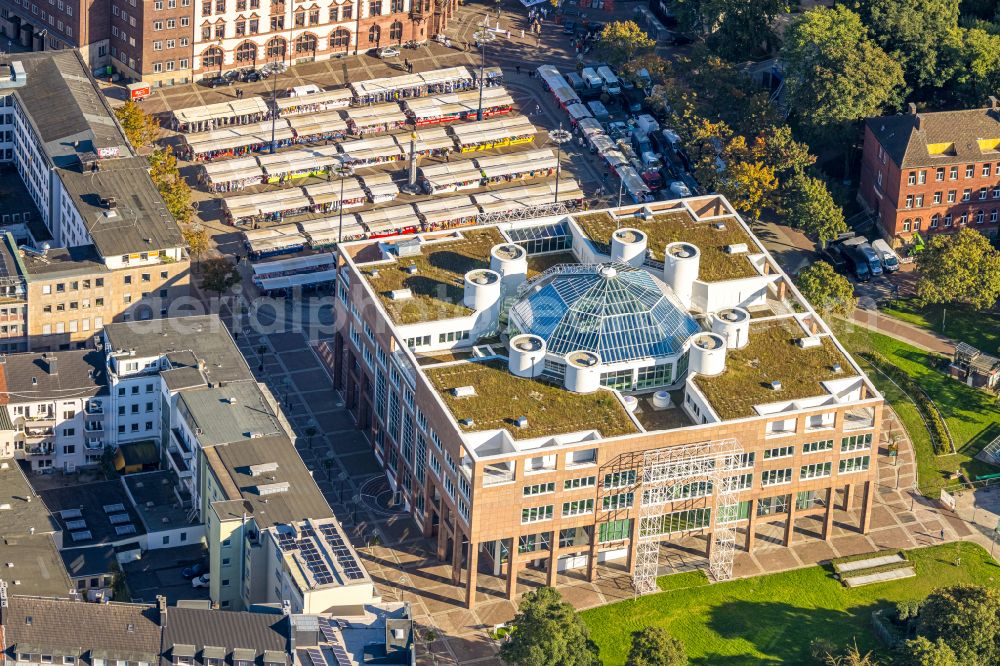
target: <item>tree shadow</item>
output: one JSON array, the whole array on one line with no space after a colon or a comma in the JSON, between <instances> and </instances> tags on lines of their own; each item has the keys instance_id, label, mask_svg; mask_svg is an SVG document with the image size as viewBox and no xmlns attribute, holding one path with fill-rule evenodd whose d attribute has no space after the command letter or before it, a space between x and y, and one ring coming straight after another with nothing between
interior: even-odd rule
<instances>
[{"instance_id":1,"label":"tree shadow","mask_svg":"<svg viewBox=\"0 0 1000 666\"><path fill-rule=\"evenodd\" d=\"M844 649L855 640L862 651L877 648L876 638L868 629L872 612L876 609L876 605L859 606L846 611L821 608L806 608L783 602L769 602L733 601L712 608L707 627L726 640L745 640L764 656L711 654L691 660L691 664L708 666L744 664L748 665L773 662L796 664L811 664L810 643L816 639L825 639Z\"/></svg>"}]
</instances>

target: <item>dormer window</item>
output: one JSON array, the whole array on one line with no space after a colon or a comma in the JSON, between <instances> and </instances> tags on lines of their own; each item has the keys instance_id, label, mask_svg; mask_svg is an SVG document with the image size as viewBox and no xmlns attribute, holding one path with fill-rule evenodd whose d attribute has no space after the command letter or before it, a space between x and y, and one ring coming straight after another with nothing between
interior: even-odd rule
<instances>
[{"instance_id":1,"label":"dormer window","mask_svg":"<svg viewBox=\"0 0 1000 666\"><path fill-rule=\"evenodd\" d=\"M193 645L181 644L175 644L172 648L172 654L173 664L176 666L192 666L195 654L195 648Z\"/></svg>"}]
</instances>

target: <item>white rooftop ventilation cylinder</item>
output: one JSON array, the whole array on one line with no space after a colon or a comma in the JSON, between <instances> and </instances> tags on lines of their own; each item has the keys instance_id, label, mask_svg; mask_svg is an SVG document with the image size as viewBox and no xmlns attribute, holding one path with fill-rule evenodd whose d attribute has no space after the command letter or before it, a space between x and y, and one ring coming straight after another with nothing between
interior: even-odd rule
<instances>
[{"instance_id":1,"label":"white rooftop ventilation cylinder","mask_svg":"<svg viewBox=\"0 0 1000 666\"><path fill-rule=\"evenodd\" d=\"M465 273L463 302L465 306L478 312L489 309L499 301L501 293L501 279L499 274L491 270L479 269Z\"/></svg>"},{"instance_id":2,"label":"white rooftop ventilation cylinder","mask_svg":"<svg viewBox=\"0 0 1000 666\"><path fill-rule=\"evenodd\" d=\"M601 360L598 354L588 351L577 351L566 354L565 358L566 362L564 386L567 390L578 393L591 393L597 391L600 387Z\"/></svg>"},{"instance_id":3,"label":"white rooftop ventilation cylinder","mask_svg":"<svg viewBox=\"0 0 1000 666\"><path fill-rule=\"evenodd\" d=\"M664 280L670 287L686 308L691 308L693 284L698 277L700 265L700 251L695 245L684 242L674 242L666 245L664 265Z\"/></svg>"},{"instance_id":4,"label":"white rooftop ventilation cylinder","mask_svg":"<svg viewBox=\"0 0 1000 666\"><path fill-rule=\"evenodd\" d=\"M613 232L611 240L611 258L615 261L619 261L637 268L642 266L646 256L647 246L647 235L638 229L630 228L622 228Z\"/></svg>"},{"instance_id":5,"label":"white rooftop ventilation cylinder","mask_svg":"<svg viewBox=\"0 0 1000 666\"><path fill-rule=\"evenodd\" d=\"M517 287L527 279L528 267L528 259L526 249L514 243L504 243L492 247L490 254L490 269L502 276L502 284L508 291Z\"/></svg>"},{"instance_id":6,"label":"white rooftop ventilation cylinder","mask_svg":"<svg viewBox=\"0 0 1000 666\"><path fill-rule=\"evenodd\" d=\"M531 334L519 334L510 339L509 346L509 371L516 376L526 378L535 378L543 373L546 349L544 340L539 336Z\"/></svg>"},{"instance_id":7,"label":"white rooftop ventilation cylinder","mask_svg":"<svg viewBox=\"0 0 1000 666\"><path fill-rule=\"evenodd\" d=\"M712 325L712 332L718 334L724 338L729 349L739 349L745 347L749 340L749 330L751 318L748 312L744 308L735 307L721 310L714 314Z\"/></svg>"},{"instance_id":8,"label":"white rooftop ventilation cylinder","mask_svg":"<svg viewBox=\"0 0 1000 666\"><path fill-rule=\"evenodd\" d=\"M725 370L726 342L724 338L717 333L702 332L692 337L689 356L689 370L705 376L712 376L720 374Z\"/></svg>"}]
</instances>

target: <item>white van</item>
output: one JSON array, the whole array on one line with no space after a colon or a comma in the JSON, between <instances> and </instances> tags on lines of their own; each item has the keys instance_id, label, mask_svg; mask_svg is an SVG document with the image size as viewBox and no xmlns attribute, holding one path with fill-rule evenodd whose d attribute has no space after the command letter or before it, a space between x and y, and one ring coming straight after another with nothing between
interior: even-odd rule
<instances>
[{"instance_id":1,"label":"white van","mask_svg":"<svg viewBox=\"0 0 1000 666\"><path fill-rule=\"evenodd\" d=\"M892 249L884 239L876 239L871 244L872 248L878 256L884 268L888 272L895 272L900 268L900 264L898 256Z\"/></svg>"},{"instance_id":2,"label":"white van","mask_svg":"<svg viewBox=\"0 0 1000 666\"><path fill-rule=\"evenodd\" d=\"M584 67L580 73L588 88L591 90L599 91L602 87L603 83L602 79L592 67Z\"/></svg>"},{"instance_id":3,"label":"white van","mask_svg":"<svg viewBox=\"0 0 1000 666\"><path fill-rule=\"evenodd\" d=\"M607 66L601 66L597 68L597 73L603 81L603 90L608 94L613 96L621 94L621 87L618 79L611 69Z\"/></svg>"}]
</instances>

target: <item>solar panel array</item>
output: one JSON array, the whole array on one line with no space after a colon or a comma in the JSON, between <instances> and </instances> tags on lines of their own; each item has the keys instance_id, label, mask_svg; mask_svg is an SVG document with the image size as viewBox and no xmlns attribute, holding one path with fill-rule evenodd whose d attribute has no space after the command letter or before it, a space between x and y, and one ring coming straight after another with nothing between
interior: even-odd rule
<instances>
[{"instance_id":1,"label":"solar panel array","mask_svg":"<svg viewBox=\"0 0 1000 666\"><path fill-rule=\"evenodd\" d=\"M346 650L340 642L337 642L332 644L330 649L335 661L338 666L350 666L352 662Z\"/></svg>"},{"instance_id":2,"label":"solar panel array","mask_svg":"<svg viewBox=\"0 0 1000 666\"><path fill-rule=\"evenodd\" d=\"M295 536L293 533L285 532L278 532L277 534L279 546L282 551L291 551L296 549Z\"/></svg>"},{"instance_id":3,"label":"solar panel array","mask_svg":"<svg viewBox=\"0 0 1000 666\"><path fill-rule=\"evenodd\" d=\"M59 512L61 516L64 520L77 519L82 518L82 511L79 509L64 509Z\"/></svg>"},{"instance_id":4,"label":"solar panel array","mask_svg":"<svg viewBox=\"0 0 1000 666\"><path fill-rule=\"evenodd\" d=\"M125 525L120 525L115 528L116 534L119 536L125 536L130 534L134 534L137 532L136 527L132 524L127 524Z\"/></svg>"},{"instance_id":5,"label":"solar panel array","mask_svg":"<svg viewBox=\"0 0 1000 666\"><path fill-rule=\"evenodd\" d=\"M307 648L305 651L314 666L326 666L326 661L320 648Z\"/></svg>"},{"instance_id":6,"label":"solar panel array","mask_svg":"<svg viewBox=\"0 0 1000 666\"><path fill-rule=\"evenodd\" d=\"M70 530L83 530L87 529L87 524L85 520L79 519L69 520L66 523L67 528Z\"/></svg>"},{"instance_id":7,"label":"solar panel array","mask_svg":"<svg viewBox=\"0 0 1000 666\"><path fill-rule=\"evenodd\" d=\"M125 511L124 505L120 503L115 503L117 504L104 505L103 510L108 514L123 512Z\"/></svg>"},{"instance_id":8,"label":"solar panel array","mask_svg":"<svg viewBox=\"0 0 1000 666\"><path fill-rule=\"evenodd\" d=\"M328 618L321 616L318 619L318 625L321 633L325 641L331 643L337 642L337 636L329 622Z\"/></svg>"},{"instance_id":9,"label":"solar panel array","mask_svg":"<svg viewBox=\"0 0 1000 666\"><path fill-rule=\"evenodd\" d=\"M108 517L112 525L119 525L131 522L131 520L128 514L122 513L117 514L112 514Z\"/></svg>"},{"instance_id":10,"label":"solar panel array","mask_svg":"<svg viewBox=\"0 0 1000 666\"><path fill-rule=\"evenodd\" d=\"M71 537L73 541L79 541L88 540L92 538L92 534L88 529L83 531L79 531L71 532Z\"/></svg>"},{"instance_id":11,"label":"solar panel array","mask_svg":"<svg viewBox=\"0 0 1000 666\"><path fill-rule=\"evenodd\" d=\"M299 538L297 543L301 557L305 560L307 566L312 573L314 578L319 585L325 585L333 583L335 579L333 575L311 537Z\"/></svg>"},{"instance_id":12,"label":"solar panel array","mask_svg":"<svg viewBox=\"0 0 1000 666\"><path fill-rule=\"evenodd\" d=\"M354 580L364 579L364 573L352 552L348 544L344 542L334 525L330 524L320 525L320 529L326 541L334 553L347 578Z\"/></svg>"}]
</instances>

